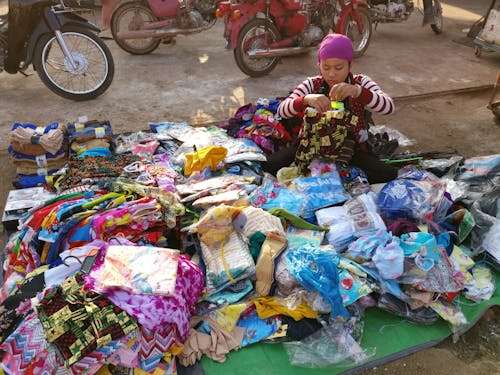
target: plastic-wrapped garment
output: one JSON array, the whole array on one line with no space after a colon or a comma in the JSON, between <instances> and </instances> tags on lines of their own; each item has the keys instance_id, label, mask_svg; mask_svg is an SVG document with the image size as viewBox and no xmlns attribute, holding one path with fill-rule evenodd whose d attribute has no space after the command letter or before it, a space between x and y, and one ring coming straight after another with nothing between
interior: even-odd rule
<instances>
[{"instance_id":1,"label":"plastic-wrapped garment","mask_svg":"<svg viewBox=\"0 0 500 375\"><path fill-rule=\"evenodd\" d=\"M113 140L115 144L115 148L114 153L119 154L130 152L135 153L133 151L134 147L142 144L146 144L151 141L155 141L157 142L156 149L159 145L158 141L155 140L156 134L147 133L142 131L138 131L130 134L119 134L115 136ZM150 151L154 151L149 153L150 155L154 154L155 149Z\"/></svg>"},{"instance_id":2,"label":"plastic-wrapped garment","mask_svg":"<svg viewBox=\"0 0 500 375\"><path fill-rule=\"evenodd\" d=\"M289 250L287 248L279 258L276 264L274 275L275 280L278 293L284 296L290 295L294 289L300 285L294 277L290 273L287 267L286 262L286 255Z\"/></svg>"},{"instance_id":3,"label":"plastic-wrapped garment","mask_svg":"<svg viewBox=\"0 0 500 375\"><path fill-rule=\"evenodd\" d=\"M229 304L233 304L241 300L250 293L253 289L253 285L250 279L245 279L240 281L217 293L205 296L204 300L209 302L218 306L224 306Z\"/></svg>"},{"instance_id":4,"label":"plastic-wrapped garment","mask_svg":"<svg viewBox=\"0 0 500 375\"><path fill-rule=\"evenodd\" d=\"M439 260L439 253L438 244L435 236L429 233L423 232L412 232L401 235L400 245L403 250L405 258L415 258L415 264L424 271L430 270Z\"/></svg>"},{"instance_id":5,"label":"plastic-wrapped garment","mask_svg":"<svg viewBox=\"0 0 500 375\"><path fill-rule=\"evenodd\" d=\"M262 209L251 206L247 206L234 219L232 224L235 230L240 231L247 238L249 238L257 232L260 232L266 235L270 233L274 233L284 237L285 233L281 220L277 217Z\"/></svg>"},{"instance_id":6,"label":"plastic-wrapped garment","mask_svg":"<svg viewBox=\"0 0 500 375\"><path fill-rule=\"evenodd\" d=\"M438 181L423 180L422 181L404 178L398 178L385 185L379 193L377 199L377 204L384 215L391 219L404 218L415 220L419 220L433 215L444 196L445 186Z\"/></svg>"},{"instance_id":7,"label":"plastic-wrapped garment","mask_svg":"<svg viewBox=\"0 0 500 375\"><path fill-rule=\"evenodd\" d=\"M379 246L383 246L389 242L390 242L392 238L391 234L384 230L380 230L372 234L367 234L362 236L350 244L344 255L346 257L354 260L360 263L370 260Z\"/></svg>"},{"instance_id":8,"label":"plastic-wrapped garment","mask_svg":"<svg viewBox=\"0 0 500 375\"><path fill-rule=\"evenodd\" d=\"M265 155L261 149L250 139L241 139L243 138L235 139L228 137L221 146L224 146L227 150L227 154L224 160L225 163L233 163L247 161L266 161L267 159Z\"/></svg>"},{"instance_id":9,"label":"plastic-wrapped garment","mask_svg":"<svg viewBox=\"0 0 500 375\"><path fill-rule=\"evenodd\" d=\"M460 169L459 173L457 177L458 180L470 180L484 178L482 179L490 178L500 173L500 154L495 155L476 157L466 159Z\"/></svg>"},{"instance_id":10,"label":"plastic-wrapped garment","mask_svg":"<svg viewBox=\"0 0 500 375\"><path fill-rule=\"evenodd\" d=\"M278 316L273 316L269 318L263 319L259 318L257 312L255 311L251 313L251 314L240 319L237 324L238 327L245 328L245 333L241 345L243 347L263 340L269 336L277 332L281 324Z\"/></svg>"},{"instance_id":11,"label":"plastic-wrapped garment","mask_svg":"<svg viewBox=\"0 0 500 375\"><path fill-rule=\"evenodd\" d=\"M268 178L264 178L263 182L260 187L259 187L253 191L249 198L249 202L254 206L259 207L265 210L269 210L275 208L282 208L297 216L302 216L304 204L305 204L306 196L299 192L292 190L272 179Z\"/></svg>"},{"instance_id":12,"label":"plastic-wrapped garment","mask_svg":"<svg viewBox=\"0 0 500 375\"><path fill-rule=\"evenodd\" d=\"M344 306L348 306L355 302L362 297L370 294L372 290L366 282L355 275L344 269L340 272L339 276L340 292Z\"/></svg>"},{"instance_id":13,"label":"plastic-wrapped garment","mask_svg":"<svg viewBox=\"0 0 500 375\"><path fill-rule=\"evenodd\" d=\"M472 158L466 160L460 170L460 173L454 178L460 182L465 182L467 185L464 201L468 204L472 204L474 201L479 200L486 194L498 194L498 187L500 184L500 154L495 155Z\"/></svg>"},{"instance_id":14,"label":"plastic-wrapped garment","mask_svg":"<svg viewBox=\"0 0 500 375\"><path fill-rule=\"evenodd\" d=\"M466 331L465 330L467 327L467 319L461 310L459 306L438 299L431 303L430 307L439 314L439 316L450 323L453 334L459 334Z\"/></svg>"},{"instance_id":15,"label":"plastic-wrapped garment","mask_svg":"<svg viewBox=\"0 0 500 375\"><path fill-rule=\"evenodd\" d=\"M149 123L149 126L152 132L157 133L160 140L163 137L177 140L183 143L183 146L190 147L192 152L192 147L195 146L199 148L213 145L214 143L211 134L206 127L193 127L185 123L163 122L165 123Z\"/></svg>"},{"instance_id":16,"label":"plastic-wrapped garment","mask_svg":"<svg viewBox=\"0 0 500 375\"><path fill-rule=\"evenodd\" d=\"M438 245L438 260L436 261L430 258L426 259L432 264L432 268L426 271L420 267L416 265L414 260L410 258L405 258L405 271L402 276L397 279L400 284L411 284L416 288L423 291L429 291L441 293L450 292L457 292L463 289L462 281L454 269L443 247Z\"/></svg>"},{"instance_id":17,"label":"plastic-wrapped garment","mask_svg":"<svg viewBox=\"0 0 500 375\"><path fill-rule=\"evenodd\" d=\"M230 206L222 204L221 205L212 207L201 216L200 220L188 227L187 230L198 233L201 241L206 247L213 248L220 248L228 242L230 234L234 231L233 224L233 220L242 212L243 208Z\"/></svg>"},{"instance_id":18,"label":"plastic-wrapped garment","mask_svg":"<svg viewBox=\"0 0 500 375\"><path fill-rule=\"evenodd\" d=\"M310 214L321 208L344 202L350 198L345 191L337 171L326 173L316 177L303 177L295 179L294 182L297 190L306 196L305 203L303 209L305 215Z\"/></svg>"},{"instance_id":19,"label":"plastic-wrapped garment","mask_svg":"<svg viewBox=\"0 0 500 375\"><path fill-rule=\"evenodd\" d=\"M148 187L129 181L117 181L112 185L116 189L135 193L145 197L151 197L161 204L163 219L169 228L174 228L177 223L177 217L181 216L185 214L185 207L180 202L177 195L169 191L160 188L152 187Z\"/></svg>"},{"instance_id":20,"label":"plastic-wrapped garment","mask_svg":"<svg viewBox=\"0 0 500 375\"><path fill-rule=\"evenodd\" d=\"M306 243L310 243L315 246L319 247L321 244L325 236L325 232L316 230L306 229L299 229L293 226L289 226L286 233L286 237L288 241L288 248L293 248L298 247Z\"/></svg>"},{"instance_id":21,"label":"plastic-wrapped garment","mask_svg":"<svg viewBox=\"0 0 500 375\"><path fill-rule=\"evenodd\" d=\"M497 262L500 263L500 189L498 186L495 190L485 195L473 203L469 211L473 216L476 224L472 230L471 235L471 240L470 245L473 256L486 251L492 255Z\"/></svg>"},{"instance_id":22,"label":"plastic-wrapped garment","mask_svg":"<svg viewBox=\"0 0 500 375\"><path fill-rule=\"evenodd\" d=\"M364 212L356 215L349 216L343 221L335 223L329 227L329 231L326 236L330 244L338 251L340 251L346 247L357 238L367 234L372 234L378 231L387 229L381 217L377 213L369 212Z\"/></svg>"},{"instance_id":23,"label":"plastic-wrapped garment","mask_svg":"<svg viewBox=\"0 0 500 375\"><path fill-rule=\"evenodd\" d=\"M109 246L106 252L103 265L99 270L93 272L93 276L96 280L95 290L101 293L105 292L108 288L121 288L135 294L147 294L169 296L174 295L177 274L179 251L166 248L160 248L148 246Z\"/></svg>"},{"instance_id":24,"label":"plastic-wrapped garment","mask_svg":"<svg viewBox=\"0 0 500 375\"><path fill-rule=\"evenodd\" d=\"M371 192L366 194L362 194L345 202L342 206L335 206L317 210L315 213L318 225L327 228L334 224L344 222L350 216L367 212L377 213L377 207L375 201L375 195Z\"/></svg>"},{"instance_id":25,"label":"plastic-wrapped garment","mask_svg":"<svg viewBox=\"0 0 500 375\"><path fill-rule=\"evenodd\" d=\"M223 289L229 285L243 279L251 276L255 274L255 264L252 258L247 245L241 237L241 235L233 231L229 235L228 241L221 246L213 247L209 247L202 240L201 245L203 259L206 265L206 280L207 294L213 294Z\"/></svg>"},{"instance_id":26,"label":"plastic-wrapped garment","mask_svg":"<svg viewBox=\"0 0 500 375\"><path fill-rule=\"evenodd\" d=\"M471 271L473 276L472 281L464 285L464 295L469 299L477 303L479 303L490 299L495 291L495 280L493 275L491 269L485 266L477 265Z\"/></svg>"},{"instance_id":27,"label":"plastic-wrapped garment","mask_svg":"<svg viewBox=\"0 0 500 375\"><path fill-rule=\"evenodd\" d=\"M363 349L358 342L353 336L355 327L352 326L358 324L351 319L347 323L339 322L332 322L330 325L319 330L301 341L283 343L291 364L295 366L314 368L322 368L332 366L345 361L359 363L367 360L375 354L375 348Z\"/></svg>"},{"instance_id":28,"label":"plastic-wrapped garment","mask_svg":"<svg viewBox=\"0 0 500 375\"><path fill-rule=\"evenodd\" d=\"M287 267L294 278L303 286L310 291L318 291L330 304L332 309L331 314L332 317L341 316L348 317L349 315L343 304L339 289L339 272L337 267L341 258L332 252L326 251L308 244L307 244L286 253L286 259Z\"/></svg>"},{"instance_id":29,"label":"plastic-wrapped garment","mask_svg":"<svg viewBox=\"0 0 500 375\"><path fill-rule=\"evenodd\" d=\"M69 136L69 142L71 143L74 141L80 142L84 142L91 139L100 139L104 138L111 141L113 137L113 134L109 120L100 121L94 120L92 121L88 121L84 124L78 123L68 123L67 128Z\"/></svg>"},{"instance_id":30,"label":"plastic-wrapped garment","mask_svg":"<svg viewBox=\"0 0 500 375\"><path fill-rule=\"evenodd\" d=\"M386 279L395 279L401 276L404 270L404 254L402 249L399 244L400 244L399 238L395 237L389 243L378 246L372 259L382 277Z\"/></svg>"},{"instance_id":31,"label":"plastic-wrapped garment","mask_svg":"<svg viewBox=\"0 0 500 375\"><path fill-rule=\"evenodd\" d=\"M445 217L444 221L440 222L439 225L444 228L451 231L457 235L456 242L458 244L462 243L468 236L472 230L476 223L473 216L468 210L464 209L460 209L451 213Z\"/></svg>"}]
</instances>

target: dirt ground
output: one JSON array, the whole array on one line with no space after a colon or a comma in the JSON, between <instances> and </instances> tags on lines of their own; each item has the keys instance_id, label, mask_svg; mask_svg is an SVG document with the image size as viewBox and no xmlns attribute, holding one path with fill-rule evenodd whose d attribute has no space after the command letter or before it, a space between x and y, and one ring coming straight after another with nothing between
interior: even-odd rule
<instances>
[{"instance_id":1,"label":"dirt ground","mask_svg":"<svg viewBox=\"0 0 500 375\"><path fill-rule=\"evenodd\" d=\"M251 79L239 71L230 52L224 50L223 27L220 21L212 29L201 34L178 37L176 45L162 45L152 54L145 56L132 56L121 50L109 37L109 30L101 33L112 51L116 68L115 78L109 90L94 101L76 103L60 98L45 88L33 71L28 69L29 76L0 74L0 176L4 176L0 186L0 202L4 202L15 173L7 155L8 131L15 121L45 125L54 121L71 122L81 115L99 119L109 119L115 132L146 129L148 122L167 121L186 121L196 126L225 121L242 105L262 97L271 98L284 95L308 75L316 74L315 53L286 58L267 77ZM500 67L500 53L484 53L479 59L474 56L471 44L465 40L466 30L485 13L490 1L442 0L445 18L445 33L435 36L428 27L421 27L422 15L416 11L406 23L378 25L367 53L353 63L353 71L370 75L387 92L395 98L397 110L392 116L375 117L375 123L396 129L416 143L407 150L455 152L467 157L494 154L500 151L500 129L487 105L493 94L492 86ZM468 374L500 374L500 308L490 309L480 321L456 343L448 339L441 344L368 371L362 374ZM0 0L0 14L6 9L5 0ZM100 23L99 15L89 15L91 20ZM500 101L500 91L493 100Z\"/></svg>"}]
</instances>

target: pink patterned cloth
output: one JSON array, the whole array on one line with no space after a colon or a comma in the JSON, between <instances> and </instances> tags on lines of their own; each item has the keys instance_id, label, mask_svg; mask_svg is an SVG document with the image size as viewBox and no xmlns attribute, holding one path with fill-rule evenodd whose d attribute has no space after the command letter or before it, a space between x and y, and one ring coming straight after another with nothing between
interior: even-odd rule
<instances>
[{"instance_id":1,"label":"pink patterned cloth","mask_svg":"<svg viewBox=\"0 0 500 375\"><path fill-rule=\"evenodd\" d=\"M166 325L173 324L176 328L182 341L184 341L189 333L189 321L195 305L204 287L204 278L202 273L198 266L192 262L184 255L179 255L178 267L175 291L174 296L135 295L125 290L118 288L109 289L104 293L106 297L130 315L141 325L147 329L152 330L159 330L164 329ZM85 276L85 285L94 291L97 283L92 274L93 270L91 273Z\"/></svg>"},{"instance_id":2,"label":"pink patterned cloth","mask_svg":"<svg viewBox=\"0 0 500 375\"><path fill-rule=\"evenodd\" d=\"M146 294L153 295L172 296L175 292L176 281L178 265L178 260L180 253L178 250L148 246L134 246L110 245L107 250L102 267L90 273L96 282L93 289L99 293L104 293L110 288L120 288L134 294Z\"/></svg>"}]
</instances>

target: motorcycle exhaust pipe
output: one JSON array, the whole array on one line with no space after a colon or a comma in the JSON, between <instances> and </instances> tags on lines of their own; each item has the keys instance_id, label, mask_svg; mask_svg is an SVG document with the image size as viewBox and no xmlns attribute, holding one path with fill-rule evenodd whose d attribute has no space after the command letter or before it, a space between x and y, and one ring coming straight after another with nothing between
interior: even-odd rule
<instances>
[{"instance_id":1,"label":"motorcycle exhaust pipe","mask_svg":"<svg viewBox=\"0 0 500 375\"><path fill-rule=\"evenodd\" d=\"M246 52L250 58L271 57L278 57L294 55L304 53L314 48L315 47L283 47L285 48L262 49L253 49Z\"/></svg>"},{"instance_id":2,"label":"motorcycle exhaust pipe","mask_svg":"<svg viewBox=\"0 0 500 375\"><path fill-rule=\"evenodd\" d=\"M117 39L135 39L158 38L173 37L180 34L188 34L197 33L205 30L208 28L195 28L187 29L174 28L170 29L143 30L122 31L117 33Z\"/></svg>"}]
</instances>

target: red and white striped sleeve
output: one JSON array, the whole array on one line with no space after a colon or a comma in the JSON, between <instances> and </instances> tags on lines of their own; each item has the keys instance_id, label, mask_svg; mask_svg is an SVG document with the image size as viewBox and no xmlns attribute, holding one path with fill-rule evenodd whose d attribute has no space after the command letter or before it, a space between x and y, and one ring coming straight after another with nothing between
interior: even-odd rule
<instances>
[{"instance_id":1,"label":"red and white striped sleeve","mask_svg":"<svg viewBox=\"0 0 500 375\"><path fill-rule=\"evenodd\" d=\"M305 110L303 102L304 98L307 94L314 93L315 88L314 77L309 77L301 83L292 91L288 97L281 102L278 108L277 113L281 118L290 118L296 115Z\"/></svg>"},{"instance_id":2,"label":"red and white striped sleeve","mask_svg":"<svg viewBox=\"0 0 500 375\"><path fill-rule=\"evenodd\" d=\"M392 99L389 95L382 91L375 81L374 81L369 77L365 75L357 75L355 78L355 82L361 86L362 90L360 96L356 100L364 104L367 109L373 112L385 115L393 113L395 108L394 103Z\"/></svg>"}]
</instances>

